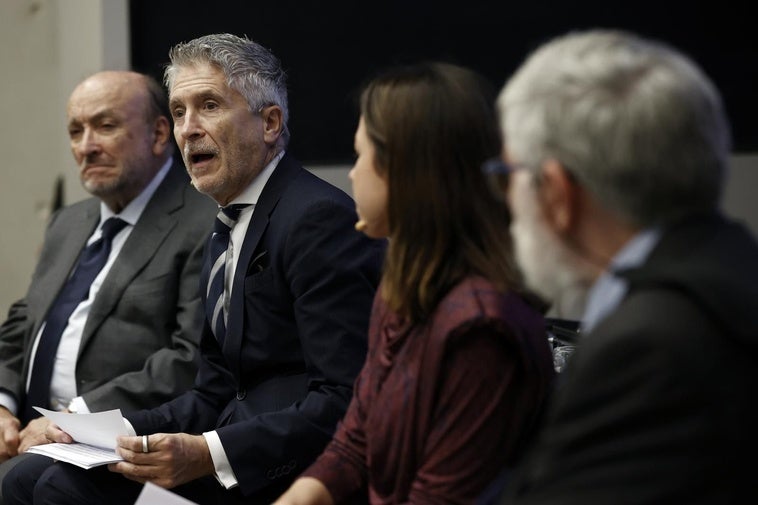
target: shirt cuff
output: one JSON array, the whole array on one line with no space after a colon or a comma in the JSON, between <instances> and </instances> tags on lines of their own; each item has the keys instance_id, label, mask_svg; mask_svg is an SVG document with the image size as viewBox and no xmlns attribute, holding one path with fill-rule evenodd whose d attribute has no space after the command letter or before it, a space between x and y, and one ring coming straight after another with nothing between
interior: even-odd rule
<instances>
[{"instance_id":1,"label":"shirt cuff","mask_svg":"<svg viewBox=\"0 0 758 505\"><path fill-rule=\"evenodd\" d=\"M0 405L8 409L14 416L18 417L18 405L15 399L12 395L2 392L0 392Z\"/></svg>"},{"instance_id":2,"label":"shirt cuff","mask_svg":"<svg viewBox=\"0 0 758 505\"><path fill-rule=\"evenodd\" d=\"M90 411L83 398L80 396L72 399L68 407L68 410L73 413L87 414L91 412Z\"/></svg>"},{"instance_id":3,"label":"shirt cuff","mask_svg":"<svg viewBox=\"0 0 758 505\"><path fill-rule=\"evenodd\" d=\"M237 486L238 482L226 455L222 444L218 435L214 430L209 432L204 432L203 435L206 440L214 466L215 472L215 476L218 482L228 490Z\"/></svg>"},{"instance_id":4,"label":"shirt cuff","mask_svg":"<svg viewBox=\"0 0 758 505\"><path fill-rule=\"evenodd\" d=\"M128 435L131 436L137 436L136 430L133 427L128 419L124 417L122 417L122 418L127 429Z\"/></svg>"}]
</instances>

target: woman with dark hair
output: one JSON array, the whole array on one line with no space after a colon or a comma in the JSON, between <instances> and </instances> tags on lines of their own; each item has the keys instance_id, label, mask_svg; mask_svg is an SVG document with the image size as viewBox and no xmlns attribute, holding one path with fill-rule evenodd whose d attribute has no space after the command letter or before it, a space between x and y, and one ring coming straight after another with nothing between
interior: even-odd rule
<instances>
[{"instance_id":1,"label":"woman with dark hair","mask_svg":"<svg viewBox=\"0 0 758 505\"><path fill-rule=\"evenodd\" d=\"M501 151L494 106L494 92L476 72L448 63L428 63L392 69L371 81L362 91L355 147L357 158L350 174L359 217L356 228L373 238L390 237L382 279L372 310L367 360L355 384L352 401L329 446L280 499L277 504L328 504L348 502L368 493L370 503L472 503L503 468L514 465L534 427L554 373L542 315L527 300L513 257L505 206L489 193L480 165Z\"/></svg>"}]
</instances>

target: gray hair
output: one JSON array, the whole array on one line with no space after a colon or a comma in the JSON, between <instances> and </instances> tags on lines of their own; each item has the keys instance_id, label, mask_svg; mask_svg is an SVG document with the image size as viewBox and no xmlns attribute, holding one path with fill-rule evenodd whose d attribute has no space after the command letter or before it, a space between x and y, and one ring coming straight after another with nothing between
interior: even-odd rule
<instances>
[{"instance_id":1,"label":"gray hair","mask_svg":"<svg viewBox=\"0 0 758 505\"><path fill-rule=\"evenodd\" d=\"M717 89L695 63L678 51L658 41L646 40L634 34L610 30L590 30L560 36L537 49L507 82L498 99L501 127L509 155L516 161L536 171L546 159L556 159L603 205L631 223L641 226L666 223L689 213L713 209L720 200L728 167L731 144L730 127Z\"/></svg>"},{"instance_id":2,"label":"gray hair","mask_svg":"<svg viewBox=\"0 0 758 505\"><path fill-rule=\"evenodd\" d=\"M289 117L286 74L281 65L279 59L263 46L249 39L226 33L206 35L187 42L180 43L171 48L169 52L170 63L165 67L164 82L169 91L179 68L195 65L199 63L208 63L220 69L225 75L228 86L237 91L245 98L252 113L271 105L277 105L282 111L284 126L280 139L285 147L290 137L288 126Z\"/></svg>"}]
</instances>

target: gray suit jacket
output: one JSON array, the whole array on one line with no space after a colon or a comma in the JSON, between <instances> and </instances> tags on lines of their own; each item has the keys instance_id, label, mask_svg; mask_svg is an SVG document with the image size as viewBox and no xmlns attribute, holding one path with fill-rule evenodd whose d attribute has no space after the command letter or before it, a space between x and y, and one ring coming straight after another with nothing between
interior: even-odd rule
<instances>
[{"instance_id":1,"label":"gray suit jacket","mask_svg":"<svg viewBox=\"0 0 758 505\"><path fill-rule=\"evenodd\" d=\"M193 188L181 163L176 161L148 204L108 274L93 304L83 332L76 368L77 390L92 411L114 409L130 410L155 406L179 394L191 386L197 369L197 347L204 321L199 296L199 277L203 245L211 228L216 211L214 202ZM91 198L67 207L54 215L48 227L39 260L26 297L11 306L8 318L0 328L0 388L22 401L32 345L47 312L74 265L80 252L99 220L99 199Z\"/></svg>"}]
</instances>

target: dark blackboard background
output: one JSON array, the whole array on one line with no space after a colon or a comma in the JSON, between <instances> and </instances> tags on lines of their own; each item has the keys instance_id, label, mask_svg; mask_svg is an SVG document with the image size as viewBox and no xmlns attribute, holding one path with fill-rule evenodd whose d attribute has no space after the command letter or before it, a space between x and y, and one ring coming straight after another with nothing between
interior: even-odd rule
<instances>
[{"instance_id":1,"label":"dark blackboard background","mask_svg":"<svg viewBox=\"0 0 758 505\"><path fill-rule=\"evenodd\" d=\"M747 14L747 3L638 1L628 3L601 1L548 2L544 1L501 2L462 0L450 7L435 1L314 1L150 0L130 0L132 67L160 78L171 45L209 33L224 32L245 35L271 49L281 60L289 75L291 150L308 166L347 163L352 159L352 138L356 122L355 96L364 80L386 65L429 59L442 59L473 67L488 77L498 89L531 49L546 39L569 30L597 27L624 28L671 43L694 58L720 88L733 126L734 152L758 152L758 35L754 16Z\"/></svg>"}]
</instances>

